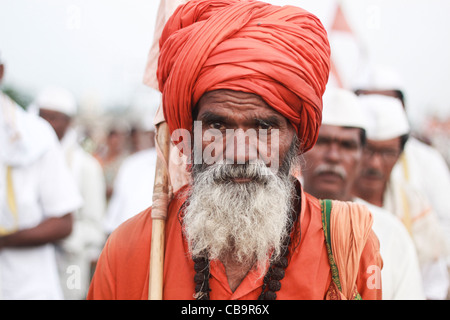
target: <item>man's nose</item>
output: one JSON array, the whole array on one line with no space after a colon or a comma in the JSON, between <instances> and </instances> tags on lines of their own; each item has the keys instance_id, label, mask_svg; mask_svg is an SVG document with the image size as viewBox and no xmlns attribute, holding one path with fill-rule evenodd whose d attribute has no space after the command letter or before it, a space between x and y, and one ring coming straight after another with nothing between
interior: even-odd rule
<instances>
[{"instance_id":1,"label":"man's nose","mask_svg":"<svg viewBox=\"0 0 450 320\"><path fill-rule=\"evenodd\" d=\"M327 161L335 163L340 161L341 157L341 151L339 146L335 143L331 143L328 149L325 154L325 158Z\"/></svg>"},{"instance_id":2,"label":"man's nose","mask_svg":"<svg viewBox=\"0 0 450 320\"><path fill-rule=\"evenodd\" d=\"M234 164L244 164L258 159L258 136L257 138L256 130L252 129L245 130L241 129L231 130L228 134L227 132L226 147L226 155L225 155L227 162L233 161Z\"/></svg>"}]
</instances>

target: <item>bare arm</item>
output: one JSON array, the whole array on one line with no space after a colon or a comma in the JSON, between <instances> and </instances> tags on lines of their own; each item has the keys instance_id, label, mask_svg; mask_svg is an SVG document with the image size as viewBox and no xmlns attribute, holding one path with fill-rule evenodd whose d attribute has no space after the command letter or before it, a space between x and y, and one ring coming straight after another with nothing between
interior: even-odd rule
<instances>
[{"instance_id":1,"label":"bare arm","mask_svg":"<svg viewBox=\"0 0 450 320\"><path fill-rule=\"evenodd\" d=\"M35 227L21 230L5 236L0 236L0 250L9 247L29 247L42 245L60 240L68 236L72 230L72 214L69 213L61 217L50 218L45 220Z\"/></svg>"}]
</instances>

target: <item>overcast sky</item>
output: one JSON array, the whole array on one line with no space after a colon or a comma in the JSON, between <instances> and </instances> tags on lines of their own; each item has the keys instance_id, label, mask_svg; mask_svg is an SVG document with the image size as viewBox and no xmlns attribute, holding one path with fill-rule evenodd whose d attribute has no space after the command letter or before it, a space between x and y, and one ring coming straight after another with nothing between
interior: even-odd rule
<instances>
[{"instance_id":1,"label":"overcast sky","mask_svg":"<svg viewBox=\"0 0 450 320\"><path fill-rule=\"evenodd\" d=\"M142 79L148 52L152 42L155 18L160 0L0 0L0 51L7 68L5 82L25 90L33 95L46 84L57 84L70 88L80 101L90 99L97 102L101 107L127 103L137 91L142 90ZM357 38L365 49L372 62L394 67L402 77L408 100L409 113L413 121L423 118L427 113L438 112L442 115L450 115L450 100L448 96L450 84L450 0L342 0L342 4L345 15ZM335 0L269 0L278 4L295 4L314 13L328 26L332 16Z\"/></svg>"}]
</instances>

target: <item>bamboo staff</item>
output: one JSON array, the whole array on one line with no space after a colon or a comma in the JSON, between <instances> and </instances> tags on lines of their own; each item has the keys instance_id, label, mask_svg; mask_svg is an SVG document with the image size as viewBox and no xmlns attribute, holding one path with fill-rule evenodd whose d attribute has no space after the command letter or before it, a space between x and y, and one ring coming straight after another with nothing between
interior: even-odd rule
<instances>
[{"instance_id":1,"label":"bamboo staff","mask_svg":"<svg viewBox=\"0 0 450 320\"><path fill-rule=\"evenodd\" d=\"M169 200L170 189L170 185L168 167L168 163L170 147L170 138L168 126L166 122L162 122L156 125L156 147L158 151L158 156L156 164L155 178L152 202L152 229L151 244L149 284L148 300L162 300L163 288L163 275L164 257L165 235L165 224Z\"/></svg>"}]
</instances>

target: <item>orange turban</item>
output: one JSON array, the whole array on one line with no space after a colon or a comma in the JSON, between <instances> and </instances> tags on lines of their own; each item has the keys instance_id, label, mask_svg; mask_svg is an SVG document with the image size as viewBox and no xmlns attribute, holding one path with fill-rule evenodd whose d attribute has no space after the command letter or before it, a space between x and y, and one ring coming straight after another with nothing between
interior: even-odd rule
<instances>
[{"instance_id":1,"label":"orange turban","mask_svg":"<svg viewBox=\"0 0 450 320\"><path fill-rule=\"evenodd\" d=\"M178 8L167 22L160 39L160 54L157 73L159 88L162 93L164 115L171 133L179 127L191 131L193 126L192 109L205 92L220 89L226 89L257 94L278 112L288 119L295 129L302 144L303 151L309 150L316 142L322 115L322 97L328 80L330 61L330 49L325 29L317 17L302 9L291 6L281 7L258 1L244 0L192 0Z\"/></svg>"}]
</instances>

